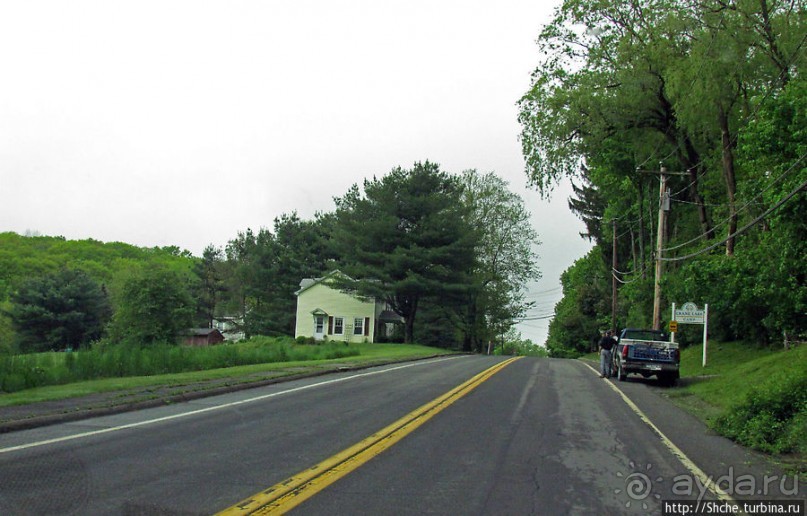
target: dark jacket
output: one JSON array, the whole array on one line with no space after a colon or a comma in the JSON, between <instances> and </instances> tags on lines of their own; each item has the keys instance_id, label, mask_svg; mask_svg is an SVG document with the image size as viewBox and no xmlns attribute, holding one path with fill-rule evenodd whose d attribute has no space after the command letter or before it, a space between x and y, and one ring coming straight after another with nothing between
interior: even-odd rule
<instances>
[{"instance_id":1,"label":"dark jacket","mask_svg":"<svg viewBox=\"0 0 807 516\"><path fill-rule=\"evenodd\" d=\"M608 351L612 350L615 344L615 340L610 336L606 335L600 340L599 345L600 349L608 350Z\"/></svg>"}]
</instances>

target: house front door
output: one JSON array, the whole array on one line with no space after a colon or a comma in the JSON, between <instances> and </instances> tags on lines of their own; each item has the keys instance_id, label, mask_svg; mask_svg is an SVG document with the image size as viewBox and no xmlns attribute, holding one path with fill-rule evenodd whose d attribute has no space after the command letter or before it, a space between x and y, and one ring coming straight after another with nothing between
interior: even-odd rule
<instances>
[{"instance_id":1,"label":"house front door","mask_svg":"<svg viewBox=\"0 0 807 516\"><path fill-rule=\"evenodd\" d=\"M324 338L325 320L325 316L315 316L315 320L314 339L317 340L323 340Z\"/></svg>"}]
</instances>

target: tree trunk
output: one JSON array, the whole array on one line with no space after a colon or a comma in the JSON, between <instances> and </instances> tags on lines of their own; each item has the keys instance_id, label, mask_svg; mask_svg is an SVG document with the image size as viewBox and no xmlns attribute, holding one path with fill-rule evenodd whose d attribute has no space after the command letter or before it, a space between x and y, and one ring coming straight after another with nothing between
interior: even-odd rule
<instances>
[{"instance_id":1,"label":"tree trunk","mask_svg":"<svg viewBox=\"0 0 807 516\"><path fill-rule=\"evenodd\" d=\"M777 36L772 26L770 18L770 9L766 0L760 0L760 12L762 19L762 28L763 38L768 44L768 53L770 58L778 70L782 89L786 86L790 78L790 72L787 58L783 54L779 48L777 41Z\"/></svg>"},{"instance_id":2,"label":"tree trunk","mask_svg":"<svg viewBox=\"0 0 807 516\"><path fill-rule=\"evenodd\" d=\"M418 299L414 297L408 300L408 309L404 317L404 343L409 344L414 343L414 323L418 305Z\"/></svg>"},{"instance_id":3,"label":"tree trunk","mask_svg":"<svg viewBox=\"0 0 807 516\"><path fill-rule=\"evenodd\" d=\"M404 343L408 344L412 344L414 341L414 332L413 334L414 326L414 313L410 313L405 319L404 332Z\"/></svg>"},{"instance_id":4,"label":"tree trunk","mask_svg":"<svg viewBox=\"0 0 807 516\"><path fill-rule=\"evenodd\" d=\"M699 154L688 136L684 136L683 146L685 154L679 156L679 160L684 166L689 176L690 181L689 194L692 200L697 206L699 221L702 233L706 239L714 239L714 230L711 226L705 204L703 198L700 194L698 188L699 179L702 168L701 159Z\"/></svg>"},{"instance_id":5,"label":"tree trunk","mask_svg":"<svg viewBox=\"0 0 807 516\"><path fill-rule=\"evenodd\" d=\"M664 93L664 81L661 80L658 98L664 113L663 127L667 128L664 132L666 139L676 150L678 160L689 174L691 184L689 188L691 196L697 207L702 232L707 239L713 238L714 231L710 224L705 204L698 190L699 174L701 159L690 137L684 132L670 131L669 128L676 127L678 123L672 104L666 97Z\"/></svg>"},{"instance_id":6,"label":"tree trunk","mask_svg":"<svg viewBox=\"0 0 807 516\"><path fill-rule=\"evenodd\" d=\"M646 279L645 254L645 245L644 240L645 228L644 205L644 184L640 179L639 186L639 262L641 270L641 276L643 280Z\"/></svg>"},{"instance_id":7,"label":"tree trunk","mask_svg":"<svg viewBox=\"0 0 807 516\"><path fill-rule=\"evenodd\" d=\"M729 125L728 115L721 105L719 115L719 120L721 132L722 148L722 167L727 190L727 195L729 206L729 214L728 237L726 243L726 255L731 256L734 254L735 239L734 234L737 229L737 213L735 201L736 187L736 181L731 136Z\"/></svg>"},{"instance_id":8,"label":"tree trunk","mask_svg":"<svg viewBox=\"0 0 807 516\"><path fill-rule=\"evenodd\" d=\"M477 323L478 319L477 318L477 295L472 294L469 300L469 304L467 308L467 314L465 336L463 343L463 351L468 352L475 351L479 348L479 343Z\"/></svg>"}]
</instances>

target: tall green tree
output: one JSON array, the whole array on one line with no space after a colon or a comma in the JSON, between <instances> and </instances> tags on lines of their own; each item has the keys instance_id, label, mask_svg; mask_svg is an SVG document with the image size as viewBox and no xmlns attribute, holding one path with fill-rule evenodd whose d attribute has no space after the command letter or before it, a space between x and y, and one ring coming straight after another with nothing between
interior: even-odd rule
<instances>
[{"instance_id":1,"label":"tall green tree","mask_svg":"<svg viewBox=\"0 0 807 516\"><path fill-rule=\"evenodd\" d=\"M101 337L106 323L110 316L110 304L105 290L83 271L64 268L54 273L26 281L11 297L11 305L9 313L19 340L19 350L26 352L31 352L71 348L77 349Z\"/></svg>"},{"instance_id":2,"label":"tall green tree","mask_svg":"<svg viewBox=\"0 0 807 516\"><path fill-rule=\"evenodd\" d=\"M295 294L302 278L321 276L335 256L329 244L333 215L319 214L312 220L302 220L295 212L275 218L272 232L264 227L256 234L249 230L242 233L227 246L227 260L229 296L237 301L228 303L229 307L236 306L244 317L247 334L293 335L295 326L296 302Z\"/></svg>"},{"instance_id":3,"label":"tall green tree","mask_svg":"<svg viewBox=\"0 0 807 516\"><path fill-rule=\"evenodd\" d=\"M594 168L591 159L607 152L617 144L631 155L631 166L610 172L629 178L632 184L641 185L636 167L658 168L658 161L670 160L669 168L684 170L691 176L684 193L697 208L703 234L711 235L711 225L699 187L704 168L696 134L690 133L681 125L668 86L670 68L686 58L691 43L671 23L679 19L687 7L675 1L655 2L601 2L597 0L566 0L552 21L545 26L538 41L545 59L533 73L532 87L519 102L522 146L527 165L527 175L542 195L549 195L554 185L563 177L576 177L584 170Z\"/></svg>"},{"instance_id":4,"label":"tall green tree","mask_svg":"<svg viewBox=\"0 0 807 516\"><path fill-rule=\"evenodd\" d=\"M474 250L479 234L468 224L467 209L462 201L462 186L460 180L441 171L438 165L427 161L415 163L412 169L396 168L380 179L365 180L361 190L356 184L341 198L336 199L336 221L333 241L339 254L343 272L358 280L346 283L340 286L363 296L385 299L393 310L405 320L404 341L413 342L416 316L422 299L432 298L442 303L454 303L466 293L468 281L475 265Z\"/></svg>"},{"instance_id":5,"label":"tall green tree","mask_svg":"<svg viewBox=\"0 0 807 516\"><path fill-rule=\"evenodd\" d=\"M528 305L524 300L523 293L528 282L540 278L535 250L539 243L537 233L530 223L530 214L520 196L511 191L507 182L493 173L481 174L474 170L468 170L462 174L462 200L468 209L467 225L477 229L478 234L474 253L476 260L466 294L467 302L462 305L460 323L464 336L463 349L481 351L485 342L505 333L526 313Z\"/></svg>"},{"instance_id":6,"label":"tall green tree","mask_svg":"<svg viewBox=\"0 0 807 516\"><path fill-rule=\"evenodd\" d=\"M191 293L191 278L189 274L183 274L165 267L142 267L132 272L124 281L116 301L117 307L110 326L110 338L115 342L120 342L129 345L148 345L162 343L176 343L179 336L193 325L193 319L196 308Z\"/></svg>"},{"instance_id":7,"label":"tall green tree","mask_svg":"<svg viewBox=\"0 0 807 516\"><path fill-rule=\"evenodd\" d=\"M222 250L211 244L204 249L202 257L196 264L195 269L196 275L200 278L196 289L197 307L196 319L205 327L212 327L213 321L216 315L216 307L225 289L224 280L224 254Z\"/></svg>"},{"instance_id":8,"label":"tall green tree","mask_svg":"<svg viewBox=\"0 0 807 516\"><path fill-rule=\"evenodd\" d=\"M521 140L529 179L545 197L561 178L583 179L570 205L583 217L609 270L612 238L617 245L618 279L626 284L620 289L617 316L622 324L640 323L649 309L647 270L655 248L654 224L658 195L652 190L660 165L685 175L668 178L672 208L662 229L670 237L662 253L667 262L661 291L719 305L730 323L717 321L714 329L729 339L749 334L767 340L779 330L800 331L797 303L767 302L776 299L803 299L798 286L799 266L790 258L799 254L798 237L783 238L784 234L800 235L797 187L799 168L791 168L804 154L794 153L790 137L802 132L789 122L798 103L781 103L805 62L807 10L802 2L752 0L687 2L679 0L620 2L612 0L565 0L540 34L541 65L534 71L532 86L520 101ZM580 317L573 300L560 305L552 327L568 333L605 313ZM752 273L761 256L792 274ZM718 229L723 232L727 261L711 258ZM766 110L772 105L791 110L788 116L769 118ZM613 275L605 274L597 288L605 292ZM762 152L762 147L789 151ZM587 292L590 286L582 283L576 287ZM765 210L787 202L772 213ZM765 301L756 300L765 291Z\"/></svg>"},{"instance_id":9,"label":"tall green tree","mask_svg":"<svg viewBox=\"0 0 807 516\"><path fill-rule=\"evenodd\" d=\"M595 247L588 255L579 259L560 276L564 295L555 308L555 318L550 322L548 339L546 345L552 356L560 357L575 356L595 349L593 344L600 335L599 331L608 327L609 292L604 281L608 276L599 248Z\"/></svg>"}]
</instances>

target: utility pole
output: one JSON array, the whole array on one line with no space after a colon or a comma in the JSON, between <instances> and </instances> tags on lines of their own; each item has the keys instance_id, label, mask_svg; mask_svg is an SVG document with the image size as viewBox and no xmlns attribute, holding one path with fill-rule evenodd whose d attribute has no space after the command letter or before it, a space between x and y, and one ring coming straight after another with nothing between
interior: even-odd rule
<instances>
[{"instance_id":1,"label":"utility pole","mask_svg":"<svg viewBox=\"0 0 807 516\"><path fill-rule=\"evenodd\" d=\"M666 168L662 166L660 169L660 184L659 207L656 256L655 279L653 317L653 329L657 330L661 329L660 313L661 297L661 289L660 284L663 272L662 252L666 239L666 225L667 213L670 208L670 203L669 192L666 185L667 181Z\"/></svg>"},{"instance_id":2,"label":"utility pole","mask_svg":"<svg viewBox=\"0 0 807 516\"><path fill-rule=\"evenodd\" d=\"M615 332L617 329L616 321L617 305L617 280L616 276L617 272L617 231L616 218L612 222L612 230L613 234L612 241L612 308L611 327Z\"/></svg>"},{"instance_id":3,"label":"utility pole","mask_svg":"<svg viewBox=\"0 0 807 516\"><path fill-rule=\"evenodd\" d=\"M663 273L663 264L662 255L666 239L667 215L670 209L670 194L667 185L667 179L669 175L678 175L683 176L688 175L684 172L668 172L666 167L660 165L659 172L639 170L637 167L637 172L642 173L658 174L660 179L659 208L657 237L654 294L653 320L652 325L654 330L661 330L661 288L660 284Z\"/></svg>"}]
</instances>

